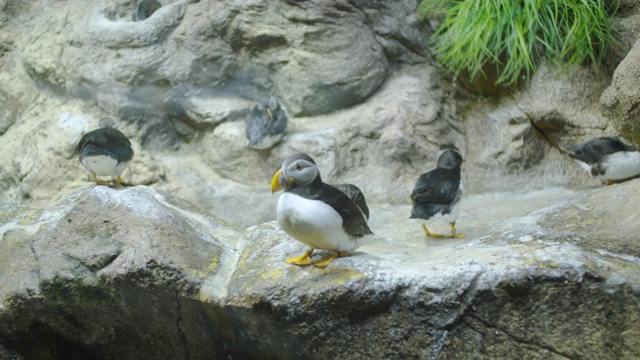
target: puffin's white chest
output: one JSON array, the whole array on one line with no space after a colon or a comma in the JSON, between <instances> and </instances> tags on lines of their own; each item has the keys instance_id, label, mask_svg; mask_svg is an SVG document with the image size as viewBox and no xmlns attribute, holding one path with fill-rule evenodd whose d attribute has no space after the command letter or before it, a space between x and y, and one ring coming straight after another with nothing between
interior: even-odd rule
<instances>
[{"instance_id":1,"label":"puffin's white chest","mask_svg":"<svg viewBox=\"0 0 640 360\"><path fill-rule=\"evenodd\" d=\"M280 133L276 134L269 134L264 137L260 142L254 145L250 146L250 147L255 149L262 150L270 148L280 141L281 141L284 136L284 133Z\"/></svg>"},{"instance_id":2,"label":"puffin's white chest","mask_svg":"<svg viewBox=\"0 0 640 360\"><path fill-rule=\"evenodd\" d=\"M619 180L629 178L640 174L640 152L629 152L624 151L611 154L607 156L602 160L602 164L605 169L605 174L597 177L598 179L609 180Z\"/></svg>"},{"instance_id":3,"label":"puffin's white chest","mask_svg":"<svg viewBox=\"0 0 640 360\"><path fill-rule=\"evenodd\" d=\"M126 162L118 164L116 160L108 156L104 155L94 156L84 157L82 160L82 165L89 171L94 173L99 176L113 176L115 177L120 176L127 166Z\"/></svg>"},{"instance_id":4,"label":"puffin's white chest","mask_svg":"<svg viewBox=\"0 0 640 360\"><path fill-rule=\"evenodd\" d=\"M297 240L307 245L312 248L333 251L345 251L352 250L359 246L361 238L354 238L346 233L342 226L342 219L338 213L332 207L321 201L317 200L310 200L291 193L285 192L281 196L278 202L277 209L277 218L278 222L284 231Z\"/></svg>"}]
</instances>

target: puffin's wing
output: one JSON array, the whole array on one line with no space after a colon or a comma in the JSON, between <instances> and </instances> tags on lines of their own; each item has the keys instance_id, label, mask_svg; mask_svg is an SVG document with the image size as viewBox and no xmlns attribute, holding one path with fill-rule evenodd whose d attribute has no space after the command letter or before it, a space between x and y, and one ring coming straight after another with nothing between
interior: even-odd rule
<instances>
[{"instance_id":1,"label":"puffin's wing","mask_svg":"<svg viewBox=\"0 0 640 360\"><path fill-rule=\"evenodd\" d=\"M289 117L288 112L282 104L278 102L278 107L274 111L274 120L272 125L274 133L281 133L285 132L288 124Z\"/></svg>"},{"instance_id":2,"label":"puffin's wing","mask_svg":"<svg viewBox=\"0 0 640 360\"><path fill-rule=\"evenodd\" d=\"M369 210L363 192L356 186L352 184L338 184L333 186L347 195L360 209L364 214L367 219L369 219Z\"/></svg>"},{"instance_id":3,"label":"puffin's wing","mask_svg":"<svg viewBox=\"0 0 640 360\"><path fill-rule=\"evenodd\" d=\"M631 152L638 151L634 145L624 139L618 138L617 139L624 148L624 151L629 151Z\"/></svg>"},{"instance_id":4,"label":"puffin's wing","mask_svg":"<svg viewBox=\"0 0 640 360\"><path fill-rule=\"evenodd\" d=\"M343 221L343 227L348 234L357 237L372 234L364 215L360 208L344 193L331 185L323 184L317 196L317 200L323 201L329 205L339 213Z\"/></svg>"},{"instance_id":5,"label":"puffin's wing","mask_svg":"<svg viewBox=\"0 0 640 360\"><path fill-rule=\"evenodd\" d=\"M92 144L103 148L115 154L122 161L129 161L133 156L133 152L130 141L126 136L116 129L110 128L102 128L90 132L84 135L81 139L78 145L78 149L79 153L87 144Z\"/></svg>"},{"instance_id":6,"label":"puffin's wing","mask_svg":"<svg viewBox=\"0 0 640 360\"><path fill-rule=\"evenodd\" d=\"M603 157L610 154L622 151L635 151L635 147L626 144L616 137L603 137L601 138L594 139L582 144L573 146L568 148L569 152L568 154L571 158L582 161L588 164L594 164L602 160Z\"/></svg>"},{"instance_id":7,"label":"puffin's wing","mask_svg":"<svg viewBox=\"0 0 640 360\"><path fill-rule=\"evenodd\" d=\"M415 201L424 202L431 202L445 204L451 203L457 195L460 184L460 175L458 172L446 169L438 168L419 176L415 186L411 194L411 199Z\"/></svg>"},{"instance_id":8,"label":"puffin's wing","mask_svg":"<svg viewBox=\"0 0 640 360\"><path fill-rule=\"evenodd\" d=\"M249 140L251 145L254 145L260 142L262 138L266 135L264 129L269 121L268 115L262 106L258 103L251 111L248 116L246 120L246 126L245 130L247 139Z\"/></svg>"},{"instance_id":9,"label":"puffin's wing","mask_svg":"<svg viewBox=\"0 0 640 360\"><path fill-rule=\"evenodd\" d=\"M79 146L79 150L87 144L90 143L100 146L106 149L110 149L116 147L130 147L131 143L127 137L116 129L108 128L103 128L88 133L83 136L80 141Z\"/></svg>"}]
</instances>

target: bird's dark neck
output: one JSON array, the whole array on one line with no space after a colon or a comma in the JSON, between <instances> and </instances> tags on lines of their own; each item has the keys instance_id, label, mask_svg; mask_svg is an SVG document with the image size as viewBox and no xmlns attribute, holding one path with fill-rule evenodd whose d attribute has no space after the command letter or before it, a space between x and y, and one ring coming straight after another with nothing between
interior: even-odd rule
<instances>
[{"instance_id":1,"label":"bird's dark neck","mask_svg":"<svg viewBox=\"0 0 640 360\"><path fill-rule=\"evenodd\" d=\"M318 188L322 186L323 184L320 174L318 173L317 175L312 182L308 184L310 187L314 188Z\"/></svg>"}]
</instances>

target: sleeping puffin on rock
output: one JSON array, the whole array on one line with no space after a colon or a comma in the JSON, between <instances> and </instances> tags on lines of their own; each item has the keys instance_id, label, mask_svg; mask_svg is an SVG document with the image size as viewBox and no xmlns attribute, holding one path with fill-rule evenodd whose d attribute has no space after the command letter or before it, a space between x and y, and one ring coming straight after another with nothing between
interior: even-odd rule
<instances>
[{"instance_id":1,"label":"sleeping puffin on rock","mask_svg":"<svg viewBox=\"0 0 640 360\"><path fill-rule=\"evenodd\" d=\"M312 265L319 268L324 268L335 258L346 256L348 252L358 248L366 235L372 234L367 223L368 211L364 197L359 189L352 185L339 185L354 194L355 202L344 192L333 186L327 184L322 181L318 168L314 160L306 154L295 154L283 161L282 168L274 175L271 185L272 193L280 190L284 190L277 203L277 220L282 229L290 236L309 247L309 250L300 256L284 260L291 265L306 266ZM319 260L312 260L312 254L315 249L325 250L333 253L326 257Z\"/></svg>"},{"instance_id":2,"label":"sleeping puffin on rock","mask_svg":"<svg viewBox=\"0 0 640 360\"><path fill-rule=\"evenodd\" d=\"M610 185L615 180L621 180L630 178L640 175L640 154L635 147L624 139L619 137L600 137L581 144L572 146L567 149L568 155L593 176L597 178L604 184Z\"/></svg>"},{"instance_id":3,"label":"sleeping puffin on rock","mask_svg":"<svg viewBox=\"0 0 640 360\"><path fill-rule=\"evenodd\" d=\"M247 117L245 130L246 136L249 142L248 147L259 150L264 150L272 147L282 140L287 129L288 117L288 112L284 106L272 96L267 96L260 99L258 103L252 110Z\"/></svg>"},{"instance_id":4,"label":"sleeping puffin on rock","mask_svg":"<svg viewBox=\"0 0 640 360\"><path fill-rule=\"evenodd\" d=\"M451 145L446 145L441 148L435 169L423 174L419 177L410 196L412 203L411 218L433 221L443 220L449 223L451 228L451 235L436 234L429 231L425 224L421 225L427 237L440 237L461 238L466 235L456 233L455 224L459 216L463 190L461 179L461 169L462 157L458 149Z\"/></svg>"}]
</instances>

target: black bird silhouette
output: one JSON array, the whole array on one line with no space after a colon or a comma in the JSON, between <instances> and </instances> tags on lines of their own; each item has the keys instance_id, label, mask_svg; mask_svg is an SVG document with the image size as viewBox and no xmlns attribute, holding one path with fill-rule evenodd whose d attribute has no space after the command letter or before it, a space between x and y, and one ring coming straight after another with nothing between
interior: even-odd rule
<instances>
[{"instance_id":1,"label":"black bird silhouette","mask_svg":"<svg viewBox=\"0 0 640 360\"><path fill-rule=\"evenodd\" d=\"M115 185L119 187L122 180L121 175L127 168L130 161L133 157L134 153L129 140L124 134L115 128L115 121L110 118L104 118L99 121L99 129L94 130L83 135L78 144L77 150L80 161L84 168L92 174L97 185L108 185L108 183L98 180L97 176L111 176L115 178Z\"/></svg>"},{"instance_id":2,"label":"black bird silhouette","mask_svg":"<svg viewBox=\"0 0 640 360\"><path fill-rule=\"evenodd\" d=\"M459 151L455 146L448 145L441 148L441 152L438 158L436 169L430 171L421 175L418 179L412 192L410 197L412 201L412 209L410 218L415 218L434 221L440 220L447 221L450 225L451 229L451 233L448 237L454 238L460 238L466 235L456 233L455 224L459 216L461 199L463 194L463 186L461 180L461 169L462 157ZM430 237L447 237L441 234L430 233L428 229L424 223L422 227L426 235Z\"/></svg>"},{"instance_id":3,"label":"black bird silhouette","mask_svg":"<svg viewBox=\"0 0 640 360\"><path fill-rule=\"evenodd\" d=\"M594 177L598 178L603 184L611 184L615 180L622 180L640 175L640 154L631 143L620 137L600 137L581 144L572 146L567 149L568 155L572 158L582 167Z\"/></svg>"}]
</instances>

